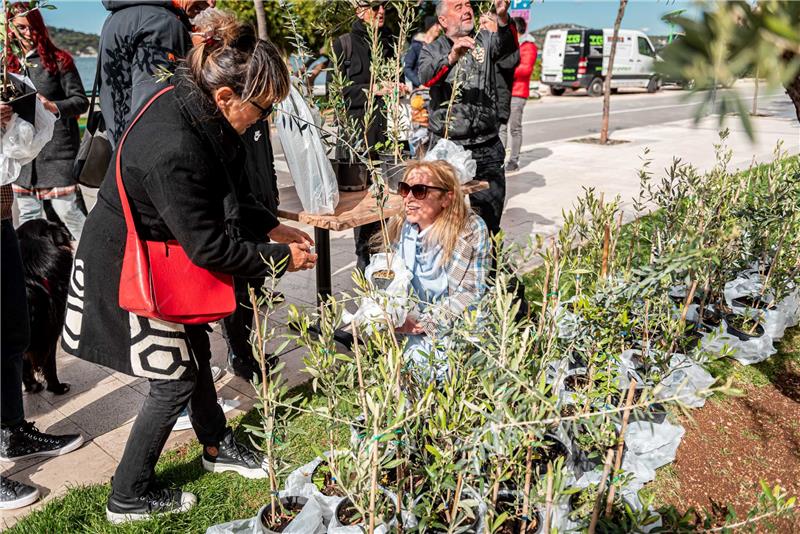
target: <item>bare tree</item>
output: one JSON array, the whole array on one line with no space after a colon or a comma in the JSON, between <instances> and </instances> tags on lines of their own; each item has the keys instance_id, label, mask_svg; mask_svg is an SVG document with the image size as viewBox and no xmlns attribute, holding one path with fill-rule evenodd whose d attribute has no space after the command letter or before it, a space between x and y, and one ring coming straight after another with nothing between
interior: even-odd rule
<instances>
[{"instance_id":1,"label":"bare tree","mask_svg":"<svg viewBox=\"0 0 800 534\"><path fill-rule=\"evenodd\" d=\"M264 9L264 4L263 0L254 0L254 4L257 22L257 29L259 38L264 40L268 40L267 26L266 17Z\"/></svg>"},{"instance_id":2,"label":"bare tree","mask_svg":"<svg viewBox=\"0 0 800 534\"><path fill-rule=\"evenodd\" d=\"M619 7L613 30L612 41L604 84L603 108L602 115L602 124L600 134L600 143L605 145L608 141L609 120L610 104L610 96L612 73L615 57L619 30L624 14L627 3L627 0L620 0Z\"/></svg>"}]
</instances>

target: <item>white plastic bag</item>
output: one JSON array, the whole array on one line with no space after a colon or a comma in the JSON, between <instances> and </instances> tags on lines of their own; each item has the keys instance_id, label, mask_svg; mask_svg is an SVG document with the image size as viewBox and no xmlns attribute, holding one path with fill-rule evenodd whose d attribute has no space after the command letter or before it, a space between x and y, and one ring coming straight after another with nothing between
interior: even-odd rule
<instances>
[{"instance_id":1,"label":"white plastic bag","mask_svg":"<svg viewBox=\"0 0 800 534\"><path fill-rule=\"evenodd\" d=\"M332 214L339 201L338 185L333 168L328 158L317 127L314 114L298 90L293 85L286 99L278 104L275 123L288 166L304 211L310 214Z\"/></svg>"},{"instance_id":2,"label":"white plastic bag","mask_svg":"<svg viewBox=\"0 0 800 534\"><path fill-rule=\"evenodd\" d=\"M380 253L372 256L365 272L366 279L370 280L377 271L391 269L394 273L394 278L387 288L371 297L363 299L357 311L352 318L356 325L366 327L368 332L372 332L376 324L390 321L395 328L400 326L405 322L411 302L408 296L413 275L406 267L400 255L396 253L391 255L391 265L387 264L389 260L386 253Z\"/></svg>"},{"instance_id":3,"label":"white plastic bag","mask_svg":"<svg viewBox=\"0 0 800 534\"><path fill-rule=\"evenodd\" d=\"M697 394L697 392L709 388L715 381L712 375L702 367L682 354L674 354L670 361L670 372L658 385L654 395L656 399L665 399L681 394L683 402L688 406L694 408L701 407L705 404L706 397Z\"/></svg>"},{"instance_id":4,"label":"white plastic bag","mask_svg":"<svg viewBox=\"0 0 800 534\"><path fill-rule=\"evenodd\" d=\"M281 532L288 534L321 534L326 532L319 504L310 497L304 507ZM254 517L242 520L237 520L222 524L211 526L206 530L206 534L262 534L266 531L261 526L261 516L265 507L262 507Z\"/></svg>"},{"instance_id":5,"label":"white plastic bag","mask_svg":"<svg viewBox=\"0 0 800 534\"><path fill-rule=\"evenodd\" d=\"M725 284L724 295L727 304L735 313L740 314L747 312L748 308L736 304L734 300L744 296L757 297L761 294L765 277L759 273L741 274L734 280ZM766 332L774 341L783 337L786 328L791 325L792 319L788 316L792 314L790 299L788 307L779 305L769 309L759 311L763 316L762 324ZM771 292L767 291L762 298L767 302L774 301ZM787 301L783 300L781 304Z\"/></svg>"},{"instance_id":6,"label":"white plastic bag","mask_svg":"<svg viewBox=\"0 0 800 534\"><path fill-rule=\"evenodd\" d=\"M14 112L0 139L0 185L6 185L14 182L19 176L22 167L32 161L52 138L54 126L57 119L55 115L45 109L43 104L37 98L34 126L22 119Z\"/></svg>"},{"instance_id":7,"label":"white plastic bag","mask_svg":"<svg viewBox=\"0 0 800 534\"><path fill-rule=\"evenodd\" d=\"M634 475L635 479L630 489L634 489L655 478L655 470L674 461L678 447L685 432L684 428L679 425L674 425L666 421L658 425L647 421L633 421L628 424L624 440L627 450L623 458L622 469Z\"/></svg>"},{"instance_id":8,"label":"white plastic bag","mask_svg":"<svg viewBox=\"0 0 800 534\"><path fill-rule=\"evenodd\" d=\"M742 341L737 337L725 332L725 324L724 320L722 326L717 331L704 335L700 343L703 350L712 354L721 354L725 348L733 350L732 357L744 365L748 365L760 362L767 359L772 355L777 352L769 335L765 334L758 338L754 338L747 341Z\"/></svg>"},{"instance_id":9,"label":"white plastic bag","mask_svg":"<svg viewBox=\"0 0 800 534\"><path fill-rule=\"evenodd\" d=\"M445 160L456 169L460 184L464 184L470 181L475 177L477 169L477 164L472 157L471 151L465 149L461 146L447 139L440 139L433 148L429 149L424 158L423 161Z\"/></svg>"}]
</instances>

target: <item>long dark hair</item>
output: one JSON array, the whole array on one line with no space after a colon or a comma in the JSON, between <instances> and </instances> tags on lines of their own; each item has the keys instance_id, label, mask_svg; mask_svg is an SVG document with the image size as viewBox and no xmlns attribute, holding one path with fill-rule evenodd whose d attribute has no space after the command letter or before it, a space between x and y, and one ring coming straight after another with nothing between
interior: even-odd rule
<instances>
[{"instance_id":1,"label":"long dark hair","mask_svg":"<svg viewBox=\"0 0 800 534\"><path fill-rule=\"evenodd\" d=\"M73 68L74 64L72 56L67 52L56 47L52 41L39 9L31 10L27 2L18 2L11 5L9 12L9 18L20 16L25 16L30 27L32 42L37 51L44 69L51 74L56 74L59 70L64 71ZM7 57L7 62L10 72L18 73L21 68L20 60L9 51Z\"/></svg>"}]
</instances>

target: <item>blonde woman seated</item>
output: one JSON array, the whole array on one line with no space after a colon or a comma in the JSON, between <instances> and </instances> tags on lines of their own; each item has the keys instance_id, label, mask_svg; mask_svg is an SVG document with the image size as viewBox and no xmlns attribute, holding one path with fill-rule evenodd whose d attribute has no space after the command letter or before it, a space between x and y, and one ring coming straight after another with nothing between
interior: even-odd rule
<instances>
[{"instance_id":1,"label":"blonde woman seated","mask_svg":"<svg viewBox=\"0 0 800 534\"><path fill-rule=\"evenodd\" d=\"M414 295L420 302L396 332L408 335L406 355L425 369L437 357L438 350L432 350L437 343L442 341L443 327L477 304L487 287L487 276L490 265L490 242L488 230L483 220L468 208L454 167L444 161L423 161L410 163L397 190L403 198L404 211L389 221L388 233L397 253L413 276L411 283Z\"/></svg>"}]
</instances>

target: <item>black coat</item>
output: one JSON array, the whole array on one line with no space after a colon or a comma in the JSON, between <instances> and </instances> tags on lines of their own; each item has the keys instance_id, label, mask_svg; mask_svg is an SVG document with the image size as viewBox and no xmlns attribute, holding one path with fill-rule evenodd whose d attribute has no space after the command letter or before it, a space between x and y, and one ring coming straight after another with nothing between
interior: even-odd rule
<instances>
[{"instance_id":1,"label":"black coat","mask_svg":"<svg viewBox=\"0 0 800 534\"><path fill-rule=\"evenodd\" d=\"M289 256L289 245L245 241L237 238L237 228L244 226L263 236L277 225L277 220L252 198L236 198L243 176L244 156L240 138L209 102L180 75L175 75L176 88L160 97L145 113L131 131L122 149L122 177L133 211L137 232L142 239L160 241L176 239L194 263L211 271L245 277L264 277L270 272L265 260L279 262ZM178 378L192 363L183 325L148 320L128 313L117 306L126 229L112 163L99 191L97 204L88 216L76 255L62 345L66 351L79 357L130 374L152 378Z\"/></svg>"},{"instance_id":2,"label":"black coat","mask_svg":"<svg viewBox=\"0 0 800 534\"><path fill-rule=\"evenodd\" d=\"M103 0L103 4L110 13L101 32L99 59L101 63L100 105L110 140L114 146L123 133L132 116L157 90L166 86L167 81L159 81L156 74L163 69L173 72L177 61L185 56L191 46L190 23L183 12L173 7L171 0Z\"/></svg>"},{"instance_id":3,"label":"black coat","mask_svg":"<svg viewBox=\"0 0 800 534\"><path fill-rule=\"evenodd\" d=\"M342 93L347 107L348 114L356 119L359 124L363 125L363 120L366 112L367 94L371 78L371 55L370 48L371 36L370 31L361 20L356 20L352 25L350 36L352 53L347 58L343 48L342 37L335 40L333 44L333 50L345 79L349 79L352 83L343 89ZM385 140L387 125L385 116L383 112L383 101L382 97L376 97L372 122L367 136L370 147L377 143ZM392 49L391 35L386 28L380 28L380 34L383 54L388 55Z\"/></svg>"},{"instance_id":4,"label":"black coat","mask_svg":"<svg viewBox=\"0 0 800 534\"><path fill-rule=\"evenodd\" d=\"M80 136L77 118L88 109L89 104L79 75L74 65L68 69L60 69L54 73L48 72L42 65L38 53L34 52L26 58L29 65L25 73L31 80L38 93L54 103L58 109L61 117L55 123L52 139L43 148L34 161L22 168L18 179L14 184L26 188L47 188L75 185L72 175L72 169L80 141Z\"/></svg>"},{"instance_id":5,"label":"black coat","mask_svg":"<svg viewBox=\"0 0 800 534\"><path fill-rule=\"evenodd\" d=\"M497 103L497 109L498 123L505 124L509 121L510 114L512 90L514 78L514 72L520 61L520 53L518 47L514 52L496 62Z\"/></svg>"},{"instance_id":6,"label":"black coat","mask_svg":"<svg viewBox=\"0 0 800 534\"><path fill-rule=\"evenodd\" d=\"M499 130L497 111L496 63L519 48L513 31L508 25L499 27L497 32L482 30L473 35L476 45L474 50L464 55L455 66L449 64L448 56L454 44L445 34L422 48L418 62L418 71L421 83L430 88L429 117L429 130L437 137L443 137L447 126L448 137L456 143L467 146L485 143L497 137ZM455 100L448 116L448 110L456 75L459 76L460 95Z\"/></svg>"}]
</instances>

